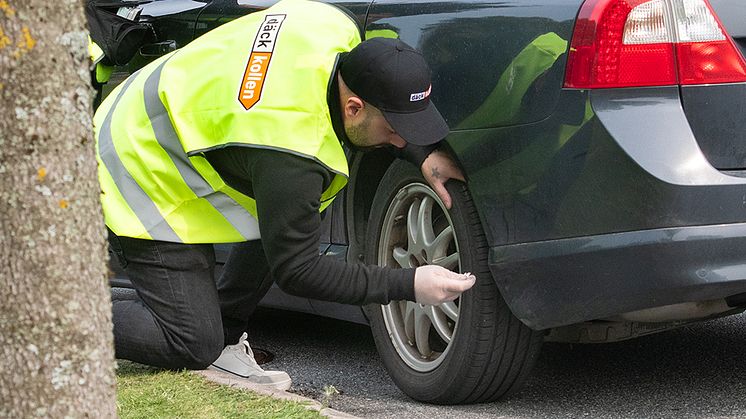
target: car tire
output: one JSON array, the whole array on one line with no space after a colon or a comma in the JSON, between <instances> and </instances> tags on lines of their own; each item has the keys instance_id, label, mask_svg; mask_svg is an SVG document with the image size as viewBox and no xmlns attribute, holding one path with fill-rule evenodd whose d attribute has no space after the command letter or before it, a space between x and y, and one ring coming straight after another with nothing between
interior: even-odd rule
<instances>
[{"instance_id":1,"label":"car tire","mask_svg":"<svg viewBox=\"0 0 746 419\"><path fill-rule=\"evenodd\" d=\"M424 264L436 263L456 271L475 273L477 280L476 285L454 302L436 306L424 306L411 302L392 302L388 305L370 305L365 308L379 354L386 369L398 387L415 400L438 404L457 404L487 402L506 398L521 388L537 358L543 339L543 334L526 327L511 312L498 291L487 264L488 247L482 226L468 190L462 182L449 182L448 189L452 199L452 208L448 211L414 166L404 161L396 161L386 172L376 193L368 225L366 255L367 263L393 267L414 267Z\"/></svg>"}]
</instances>

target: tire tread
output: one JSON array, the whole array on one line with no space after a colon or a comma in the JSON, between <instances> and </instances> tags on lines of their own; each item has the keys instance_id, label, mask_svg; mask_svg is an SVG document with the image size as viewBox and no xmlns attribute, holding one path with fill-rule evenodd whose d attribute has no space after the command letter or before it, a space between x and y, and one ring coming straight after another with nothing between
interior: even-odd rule
<instances>
[{"instance_id":1,"label":"tire tread","mask_svg":"<svg viewBox=\"0 0 746 419\"><path fill-rule=\"evenodd\" d=\"M371 325L379 352L389 373L400 388L411 397L420 401L438 404L456 404L490 402L504 399L519 391L527 379L539 353L543 340L543 334L530 329L514 316L499 292L488 265L489 246L477 211L466 185L449 181L447 187L453 199L451 217L456 217L466 225L469 238L459 237L468 243L469 257L478 280L473 289L468 291L474 310L468 337L462 337L458 329L454 339L461 339L461 348L468 347L468 355L450 370L451 374L443 374L428 382L428 373L414 373L403 363L391 346L378 306L368 309ZM377 229L377 204L382 205L381 199L389 199L395 185L414 180L419 181L413 167L397 162L385 174L375 198L369 228ZM369 235L370 243L378 243L377 238ZM373 262L372 253L368 252L369 262Z\"/></svg>"}]
</instances>

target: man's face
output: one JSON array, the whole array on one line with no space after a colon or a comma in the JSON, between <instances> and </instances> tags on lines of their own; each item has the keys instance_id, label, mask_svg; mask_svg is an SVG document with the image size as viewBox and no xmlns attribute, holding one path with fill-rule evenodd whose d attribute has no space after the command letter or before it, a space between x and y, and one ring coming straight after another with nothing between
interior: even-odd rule
<instances>
[{"instance_id":1,"label":"man's face","mask_svg":"<svg viewBox=\"0 0 746 419\"><path fill-rule=\"evenodd\" d=\"M378 109L368 105L363 108L355 118L348 118L344 120L345 131L350 141L354 146L362 151L393 145L398 148L402 148L406 145L406 141L402 137L397 134Z\"/></svg>"}]
</instances>

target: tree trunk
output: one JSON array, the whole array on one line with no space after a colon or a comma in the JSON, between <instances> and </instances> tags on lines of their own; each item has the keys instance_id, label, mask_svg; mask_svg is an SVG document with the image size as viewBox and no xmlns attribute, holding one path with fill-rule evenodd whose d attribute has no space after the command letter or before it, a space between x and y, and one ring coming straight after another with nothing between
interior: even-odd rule
<instances>
[{"instance_id":1,"label":"tree trunk","mask_svg":"<svg viewBox=\"0 0 746 419\"><path fill-rule=\"evenodd\" d=\"M0 368L0 417L115 417L115 386L110 299L106 285L106 254L91 126L91 92L87 56L87 37L82 0L53 1L45 0L0 0Z\"/></svg>"}]
</instances>

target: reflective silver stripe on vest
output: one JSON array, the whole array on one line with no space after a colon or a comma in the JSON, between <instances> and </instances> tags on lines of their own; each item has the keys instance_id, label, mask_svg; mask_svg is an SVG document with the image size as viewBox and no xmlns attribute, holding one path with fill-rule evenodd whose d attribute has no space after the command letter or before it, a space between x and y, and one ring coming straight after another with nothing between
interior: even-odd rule
<instances>
[{"instance_id":1,"label":"reflective silver stripe on vest","mask_svg":"<svg viewBox=\"0 0 746 419\"><path fill-rule=\"evenodd\" d=\"M160 240L174 242L183 242L166 221L152 200L135 180L130 175L115 150L111 128L111 123L113 112L124 93L134 79L139 75L139 71L128 78L110 108L99 132L99 156L112 177L118 189L136 216L151 236Z\"/></svg>"},{"instance_id":2,"label":"reflective silver stripe on vest","mask_svg":"<svg viewBox=\"0 0 746 419\"><path fill-rule=\"evenodd\" d=\"M144 86L144 99L146 111L151 123L157 141L166 152L179 172L184 181L197 196L206 200L240 233L245 240L251 240L259 237L258 222L246 209L225 193L214 190L191 163L177 135L168 113L159 97L159 83L162 70L168 59L157 67L148 77Z\"/></svg>"}]
</instances>

